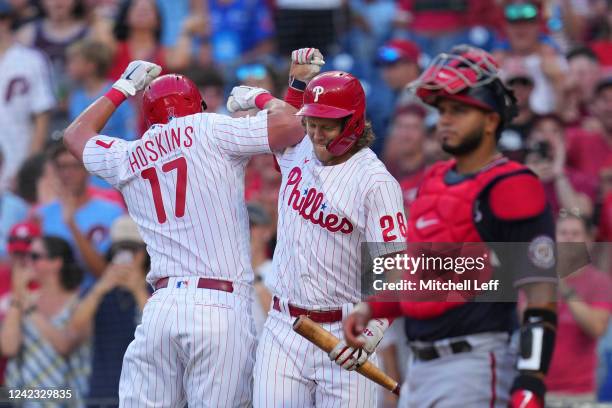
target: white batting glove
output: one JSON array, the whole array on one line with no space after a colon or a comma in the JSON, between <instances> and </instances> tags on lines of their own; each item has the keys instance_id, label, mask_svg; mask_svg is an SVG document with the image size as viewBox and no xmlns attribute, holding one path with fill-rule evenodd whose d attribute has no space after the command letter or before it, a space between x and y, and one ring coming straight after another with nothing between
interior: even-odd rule
<instances>
[{"instance_id":1,"label":"white batting glove","mask_svg":"<svg viewBox=\"0 0 612 408\"><path fill-rule=\"evenodd\" d=\"M262 88L252 87L241 85L233 88L227 101L227 108L230 113L233 113L239 111L245 111L251 109L256 108L255 100L258 95L270 92Z\"/></svg>"},{"instance_id":2,"label":"white batting glove","mask_svg":"<svg viewBox=\"0 0 612 408\"><path fill-rule=\"evenodd\" d=\"M388 327L389 323L387 319L371 319L362 334L357 337L363 341L363 347L356 349L348 346L344 340L337 344L328 355L331 360L335 362L343 368L349 371L354 370L364 364L383 338L384 332Z\"/></svg>"},{"instance_id":3,"label":"white batting glove","mask_svg":"<svg viewBox=\"0 0 612 408\"><path fill-rule=\"evenodd\" d=\"M139 60L131 62L119 79L113 85L114 88L120 91L126 96L134 96L137 92L142 90L154 79L160 74L162 69L159 65L150 62Z\"/></svg>"},{"instance_id":4,"label":"white batting glove","mask_svg":"<svg viewBox=\"0 0 612 408\"><path fill-rule=\"evenodd\" d=\"M292 51L291 57L293 63L300 64L311 64L321 66L325 65L324 57L318 49L314 48L303 48Z\"/></svg>"}]
</instances>

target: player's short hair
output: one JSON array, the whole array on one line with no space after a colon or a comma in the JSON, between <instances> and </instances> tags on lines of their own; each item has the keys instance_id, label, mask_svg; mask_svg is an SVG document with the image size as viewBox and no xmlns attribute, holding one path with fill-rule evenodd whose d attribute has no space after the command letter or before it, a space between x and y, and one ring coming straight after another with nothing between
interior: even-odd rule
<instances>
[{"instance_id":1,"label":"player's short hair","mask_svg":"<svg viewBox=\"0 0 612 408\"><path fill-rule=\"evenodd\" d=\"M112 51L105 43L91 39L84 39L72 44L67 51L67 55L70 57L78 56L89 62L93 63L96 68L96 75L99 77L105 77L113 61L113 55Z\"/></svg>"}]
</instances>

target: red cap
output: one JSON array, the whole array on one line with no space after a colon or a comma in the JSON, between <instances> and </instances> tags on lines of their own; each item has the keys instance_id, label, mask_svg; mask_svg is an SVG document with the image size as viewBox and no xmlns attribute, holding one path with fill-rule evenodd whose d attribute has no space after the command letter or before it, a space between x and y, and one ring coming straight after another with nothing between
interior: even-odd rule
<instances>
[{"instance_id":1,"label":"red cap","mask_svg":"<svg viewBox=\"0 0 612 408\"><path fill-rule=\"evenodd\" d=\"M378 62L383 64L387 63L387 64L396 62L400 60L404 60L412 62L418 62L421 52L416 43L408 40L399 39L395 39L389 41L379 48L378 53Z\"/></svg>"},{"instance_id":2,"label":"red cap","mask_svg":"<svg viewBox=\"0 0 612 408\"><path fill-rule=\"evenodd\" d=\"M29 252L32 241L42 235L39 225L30 221L15 224L10 230L8 238L8 253L23 252Z\"/></svg>"}]
</instances>

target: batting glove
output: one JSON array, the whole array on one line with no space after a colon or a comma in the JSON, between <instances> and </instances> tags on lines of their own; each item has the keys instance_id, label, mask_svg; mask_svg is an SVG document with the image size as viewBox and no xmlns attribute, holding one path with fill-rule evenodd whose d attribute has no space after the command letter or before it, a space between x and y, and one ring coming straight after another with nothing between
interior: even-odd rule
<instances>
[{"instance_id":1,"label":"batting glove","mask_svg":"<svg viewBox=\"0 0 612 408\"><path fill-rule=\"evenodd\" d=\"M233 113L239 111L245 111L251 109L256 108L255 101L256 97L264 93L269 93L266 89L241 85L233 88L227 101L227 108L230 113Z\"/></svg>"},{"instance_id":2,"label":"batting glove","mask_svg":"<svg viewBox=\"0 0 612 408\"><path fill-rule=\"evenodd\" d=\"M315 48L303 48L292 51L291 57L290 78L294 78L300 81L307 83L318 74L325 63L323 56L319 50Z\"/></svg>"},{"instance_id":3,"label":"batting glove","mask_svg":"<svg viewBox=\"0 0 612 408\"><path fill-rule=\"evenodd\" d=\"M349 371L354 370L364 364L376 348L382 339L385 331L388 327L389 323L387 319L371 319L363 332L358 338L364 343L362 347L357 349L348 346L344 340L337 344L328 354L331 360L335 362L343 368Z\"/></svg>"},{"instance_id":4,"label":"batting glove","mask_svg":"<svg viewBox=\"0 0 612 408\"><path fill-rule=\"evenodd\" d=\"M119 79L113 85L113 87L121 92L126 96L134 96L137 92L142 90L154 79L160 74L162 69L159 65L150 62L139 60L131 62Z\"/></svg>"}]
</instances>

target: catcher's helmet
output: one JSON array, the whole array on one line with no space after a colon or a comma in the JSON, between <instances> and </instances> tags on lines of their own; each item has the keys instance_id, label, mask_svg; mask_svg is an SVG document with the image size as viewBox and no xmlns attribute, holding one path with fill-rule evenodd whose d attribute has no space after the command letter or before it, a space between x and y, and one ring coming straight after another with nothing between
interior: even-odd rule
<instances>
[{"instance_id":1,"label":"catcher's helmet","mask_svg":"<svg viewBox=\"0 0 612 408\"><path fill-rule=\"evenodd\" d=\"M505 87L499 78L498 65L494 58L484 50L475 47L464 45L460 45L453 48L450 53L439 54L417 80L408 86L426 103L435 106L441 97L456 100L483 110L496 112L501 116L500 129L510 122L517 113L516 100L511 90Z\"/></svg>"},{"instance_id":2,"label":"catcher's helmet","mask_svg":"<svg viewBox=\"0 0 612 408\"><path fill-rule=\"evenodd\" d=\"M339 156L347 152L357 141L363 133L365 125L365 93L358 79L348 73L340 71L331 71L320 74L311 80L305 90L303 99L304 105L295 115L336 119L347 118L340 135L327 146L327 150L335 156Z\"/></svg>"},{"instance_id":3,"label":"catcher's helmet","mask_svg":"<svg viewBox=\"0 0 612 408\"><path fill-rule=\"evenodd\" d=\"M143 100L142 107L146 125L149 127L154 124L167 124L172 117L181 117L200 112L206 109L206 105L202 98L196 85L188 78L184 76L176 74L167 74L159 77L152 81L143 93Z\"/></svg>"}]
</instances>

